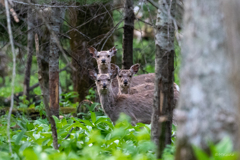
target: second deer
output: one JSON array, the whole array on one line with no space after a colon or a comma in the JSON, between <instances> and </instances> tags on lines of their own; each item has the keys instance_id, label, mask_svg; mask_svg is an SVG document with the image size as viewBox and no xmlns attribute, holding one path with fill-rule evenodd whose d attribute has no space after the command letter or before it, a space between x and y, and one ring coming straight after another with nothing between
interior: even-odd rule
<instances>
[{"instance_id":1,"label":"second deer","mask_svg":"<svg viewBox=\"0 0 240 160\"><path fill-rule=\"evenodd\" d=\"M104 74L97 74L94 70L90 70L89 73L91 78L94 79L96 84L98 93L100 98L100 102L102 107L104 111L110 119L114 122L118 120L120 113L124 113L131 117L132 123L134 125L139 122L148 124L151 123L153 101L152 96L153 98L153 92L151 91L146 91L143 93L141 93L130 95L129 94L115 95L112 90L112 86L111 81L115 78L116 74L112 73Z\"/></svg>"}]
</instances>

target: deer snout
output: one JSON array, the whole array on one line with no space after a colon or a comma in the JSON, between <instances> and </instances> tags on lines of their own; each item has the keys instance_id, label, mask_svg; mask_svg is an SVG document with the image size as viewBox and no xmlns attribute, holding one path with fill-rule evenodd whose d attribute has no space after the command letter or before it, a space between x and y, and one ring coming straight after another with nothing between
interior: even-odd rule
<instances>
[{"instance_id":1,"label":"deer snout","mask_svg":"<svg viewBox=\"0 0 240 160\"><path fill-rule=\"evenodd\" d=\"M106 60L104 59L101 60L102 63L106 63Z\"/></svg>"},{"instance_id":2,"label":"deer snout","mask_svg":"<svg viewBox=\"0 0 240 160\"><path fill-rule=\"evenodd\" d=\"M104 89L108 87L107 86L106 83L103 83L103 87Z\"/></svg>"},{"instance_id":3,"label":"deer snout","mask_svg":"<svg viewBox=\"0 0 240 160\"><path fill-rule=\"evenodd\" d=\"M128 83L128 82L125 78L124 83L126 86Z\"/></svg>"}]
</instances>

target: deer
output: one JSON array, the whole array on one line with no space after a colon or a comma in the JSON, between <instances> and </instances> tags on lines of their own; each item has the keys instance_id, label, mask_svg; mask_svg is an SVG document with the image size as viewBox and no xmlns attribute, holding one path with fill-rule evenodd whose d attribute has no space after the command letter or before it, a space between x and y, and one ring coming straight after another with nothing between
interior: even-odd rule
<instances>
[{"instance_id":1,"label":"deer","mask_svg":"<svg viewBox=\"0 0 240 160\"><path fill-rule=\"evenodd\" d=\"M154 86L155 74L145 74L137 76L137 77L138 78L134 79L133 75L137 73L140 67L140 64L135 64L131 66L129 70L121 70L117 65L113 64L112 63L111 68L112 72L115 68L117 72L117 78L119 87L119 91L118 94L134 94L143 92L147 90L152 90L150 91L154 92ZM179 90L180 92L179 86L175 83L173 83L174 99L174 109L177 104L178 99L179 95ZM144 80L145 83L138 85L137 84L139 83L134 80Z\"/></svg>"},{"instance_id":2,"label":"deer","mask_svg":"<svg viewBox=\"0 0 240 160\"><path fill-rule=\"evenodd\" d=\"M155 76L153 73L145 74L140 75L133 77L138 71L140 67L140 64L135 64L131 66L129 70L123 69L122 71L117 65L113 64L112 63L111 68L113 71L115 67L116 68L118 75L117 73L117 78L119 87L119 91L118 94L133 94L141 92L147 90L153 90L154 88L154 82Z\"/></svg>"},{"instance_id":3,"label":"deer","mask_svg":"<svg viewBox=\"0 0 240 160\"><path fill-rule=\"evenodd\" d=\"M118 50L114 47L113 46L110 50L106 51L102 51L98 52L94 47L89 47L88 49L91 56L96 59L98 67L99 73L102 74L110 73L111 71L111 58L116 55L117 51Z\"/></svg>"},{"instance_id":4,"label":"deer","mask_svg":"<svg viewBox=\"0 0 240 160\"><path fill-rule=\"evenodd\" d=\"M129 116L131 117L131 121L132 125L135 125L140 122L141 123L150 124L151 122L152 111L153 101L152 96L153 98L153 92L149 90L142 93L132 94L133 95L128 94L124 94L118 95L114 94L112 90L112 80L116 77L117 73L112 72L110 73L102 74L98 74L93 70L89 70L89 74L92 79L95 80L96 85L98 94L99 94L101 106L103 109L105 113L111 120L114 123L118 120L120 113L124 113Z\"/></svg>"},{"instance_id":5,"label":"deer","mask_svg":"<svg viewBox=\"0 0 240 160\"><path fill-rule=\"evenodd\" d=\"M119 70L120 71L119 67L116 65L109 62L111 62L111 58L116 55L117 51L118 50L114 47L107 51L102 51L98 52L94 47L89 47L88 49L91 56L96 59L98 66L99 73L109 73L113 71L115 69L111 69L117 67ZM128 83L128 88L130 87L129 83L130 84L131 82L131 88L132 87L139 85L142 85L137 88L134 89L137 90L141 90L148 89L145 84L146 83L154 83L155 75L154 73L144 74L136 76L133 77L133 75L137 73L139 69L140 65L138 64L136 64L132 66L130 70L129 75L131 74L130 80L132 80L133 81ZM118 81L115 77L115 79L113 79L113 85L112 85L114 93L116 94L118 93L119 94L123 93L124 94L129 94L129 93L128 89L126 89L124 89L124 92L119 92L120 86ZM152 88L152 85L147 84L147 86L151 86L149 87ZM124 85L121 85L121 87L124 87ZM121 70L124 71L126 70Z\"/></svg>"},{"instance_id":6,"label":"deer","mask_svg":"<svg viewBox=\"0 0 240 160\"><path fill-rule=\"evenodd\" d=\"M114 45L110 50L105 51L101 51L99 52L93 47L89 47L88 49L90 54L92 58L96 59L98 67L98 70L99 74L105 74L110 73L112 72L112 68L115 68L115 66L111 67L111 65L115 65L111 63L111 58L116 55L117 51L117 50ZM117 79L113 79L112 85L114 93L117 94L118 92L118 83Z\"/></svg>"}]
</instances>

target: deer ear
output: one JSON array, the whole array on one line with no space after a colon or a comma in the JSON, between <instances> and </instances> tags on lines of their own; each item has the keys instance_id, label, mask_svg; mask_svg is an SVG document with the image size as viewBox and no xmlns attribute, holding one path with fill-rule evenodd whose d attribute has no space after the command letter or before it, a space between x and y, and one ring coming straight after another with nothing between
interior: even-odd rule
<instances>
[{"instance_id":1,"label":"deer ear","mask_svg":"<svg viewBox=\"0 0 240 160\"><path fill-rule=\"evenodd\" d=\"M116 72L118 74L120 70L119 66L115 65L116 64L111 63L111 72Z\"/></svg>"},{"instance_id":2,"label":"deer ear","mask_svg":"<svg viewBox=\"0 0 240 160\"><path fill-rule=\"evenodd\" d=\"M98 52L97 51L94 47L89 47L88 49L91 56L95 58L96 57Z\"/></svg>"},{"instance_id":3,"label":"deer ear","mask_svg":"<svg viewBox=\"0 0 240 160\"><path fill-rule=\"evenodd\" d=\"M135 64L131 66L130 71L134 74L136 74L138 71L140 67L140 64Z\"/></svg>"},{"instance_id":4,"label":"deer ear","mask_svg":"<svg viewBox=\"0 0 240 160\"><path fill-rule=\"evenodd\" d=\"M114 45L114 47L109 50L109 51L111 55L111 56L115 56L117 52L117 49L115 47Z\"/></svg>"},{"instance_id":5,"label":"deer ear","mask_svg":"<svg viewBox=\"0 0 240 160\"><path fill-rule=\"evenodd\" d=\"M97 74L95 70L89 70L89 75L92 80L96 80L97 78Z\"/></svg>"},{"instance_id":6,"label":"deer ear","mask_svg":"<svg viewBox=\"0 0 240 160\"><path fill-rule=\"evenodd\" d=\"M117 76L119 69L119 67L117 65L111 63L111 70L109 74L111 79L113 79Z\"/></svg>"}]
</instances>

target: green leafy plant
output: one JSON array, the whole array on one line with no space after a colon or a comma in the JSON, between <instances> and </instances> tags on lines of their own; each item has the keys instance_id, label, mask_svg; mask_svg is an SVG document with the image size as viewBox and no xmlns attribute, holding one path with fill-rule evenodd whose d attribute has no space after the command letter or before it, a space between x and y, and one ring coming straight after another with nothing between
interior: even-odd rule
<instances>
[{"instance_id":1,"label":"green leafy plant","mask_svg":"<svg viewBox=\"0 0 240 160\"><path fill-rule=\"evenodd\" d=\"M74 98L78 96L78 93L73 91L72 92L64 93L61 94L62 98L59 103L61 105L59 106L66 107L71 107L69 106L74 107L78 106L77 105L76 103L72 103L73 99Z\"/></svg>"},{"instance_id":2,"label":"green leafy plant","mask_svg":"<svg viewBox=\"0 0 240 160\"><path fill-rule=\"evenodd\" d=\"M11 130L11 142L13 150L12 159L59 159L57 158L65 159L82 159L86 160L97 159L147 159L155 159L155 146L150 139L150 126L140 123L133 127L129 122L129 118L125 115L121 115L118 121L113 125L109 118L105 116L98 116L93 112L91 112L91 120L85 120L72 117L68 119L64 118L61 120L55 119L60 147L58 151L54 150L52 146L52 142L51 127L46 119L38 119L33 121L18 119L11 125L20 125L21 130L16 128ZM6 133L0 132L0 144L1 158L9 159L12 157L9 153ZM6 128L6 122L0 128L1 130ZM65 137L70 133L70 135L66 140ZM4 121L4 119L0 117L0 121ZM70 130L74 127L71 133Z\"/></svg>"},{"instance_id":3,"label":"green leafy plant","mask_svg":"<svg viewBox=\"0 0 240 160\"><path fill-rule=\"evenodd\" d=\"M233 150L233 145L230 138L229 137L225 137L218 143L214 145L213 143L209 143L209 147L211 152L208 154L201 149L195 146L193 146L194 152L198 160L237 160L238 158L238 157L237 153L234 153Z\"/></svg>"}]
</instances>

